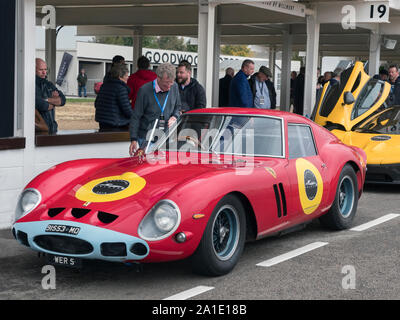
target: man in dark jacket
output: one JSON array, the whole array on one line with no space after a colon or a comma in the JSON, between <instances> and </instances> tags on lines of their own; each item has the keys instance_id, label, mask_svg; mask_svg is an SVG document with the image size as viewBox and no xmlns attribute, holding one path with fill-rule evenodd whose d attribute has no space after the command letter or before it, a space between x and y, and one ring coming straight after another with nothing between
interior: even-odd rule
<instances>
[{"instance_id":1,"label":"man in dark jacket","mask_svg":"<svg viewBox=\"0 0 400 320\"><path fill-rule=\"evenodd\" d=\"M254 73L254 63L251 59L247 59L243 61L241 69L234 77L231 82L230 87L229 105L232 107L237 107L250 108L254 107L253 100L253 95L249 84L247 78Z\"/></svg>"},{"instance_id":2,"label":"man in dark jacket","mask_svg":"<svg viewBox=\"0 0 400 320\"><path fill-rule=\"evenodd\" d=\"M157 129L164 131L175 123L178 118L181 107L181 101L178 86L175 81L176 75L176 69L171 63L164 63L159 65L156 71L157 76L156 80L144 84L139 90L130 123L130 135L131 143L129 149L129 153L132 157L138 149L144 147L146 142L146 138L149 131L158 123Z\"/></svg>"},{"instance_id":3,"label":"man in dark jacket","mask_svg":"<svg viewBox=\"0 0 400 320\"><path fill-rule=\"evenodd\" d=\"M103 84L96 98L95 103L96 112L95 113L95 119L99 124L100 131L128 131L132 110L129 98L129 92L130 90L126 83L129 76L129 71L126 65L119 64L114 66L110 71L109 77Z\"/></svg>"},{"instance_id":4,"label":"man in dark jacket","mask_svg":"<svg viewBox=\"0 0 400 320\"><path fill-rule=\"evenodd\" d=\"M35 107L39 112L41 116L47 124L49 130L48 133L53 134L57 133L58 125L55 119L55 106L65 106L66 99L63 93L55 87L56 86L46 79L47 73L47 64L42 59L36 58L36 74L35 103Z\"/></svg>"},{"instance_id":5,"label":"man in dark jacket","mask_svg":"<svg viewBox=\"0 0 400 320\"><path fill-rule=\"evenodd\" d=\"M219 107L228 107L229 105L229 93L231 80L233 79L234 73L234 69L230 67L228 67L225 71L225 77L219 79Z\"/></svg>"},{"instance_id":6,"label":"man in dark jacket","mask_svg":"<svg viewBox=\"0 0 400 320\"><path fill-rule=\"evenodd\" d=\"M254 102L254 107L264 109L276 109L276 93L273 82L269 79L272 75L270 69L264 66L261 66L258 73L255 74L250 78L249 83L252 91Z\"/></svg>"},{"instance_id":7,"label":"man in dark jacket","mask_svg":"<svg viewBox=\"0 0 400 320\"><path fill-rule=\"evenodd\" d=\"M304 109L304 95L305 75L305 67L300 67L300 72L296 79L296 83L294 91L294 108L293 112L300 115L303 115Z\"/></svg>"},{"instance_id":8,"label":"man in dark jacket","mask_svg":"<svg viewBox=\"0 0 400 320\"><path fill-rule=\"evenodd\" d=\"M87 81L88 79L84 68L82 68L77 78L78 84L78 94L80 98L82 95L82 89L83 91L84 97L87 97L87 93L86 88Z\"/></svg>"},{"instance_id":9,"label":"man in dark jacket","mask_svg":"<svg viewBox=\"0 0 400 320\"><path fill-rule=\"evenodd\" d=\"M389 96L388 103L390 106L393 105L400 105L400 83L399 70L397 65L391 65L388 72L389 74L389 81L388 81L391 86L391 90Z\"/></svg>"},{"instance_id":10,"label":"man in dark jacket","mask_svg":"<svg viewBox=\"0 0 400 320\"><path fill-rule=\"evenodd\" d=\"M192 73L192 68L190 63L186 60L182 60L179 64L177 68L177 73L176 80L178 85L182 106L181 112L185 112L191 110L206 107L206 96L205 91L201 84L195 79L191 77Z\"/></svg>"}]
</instances>

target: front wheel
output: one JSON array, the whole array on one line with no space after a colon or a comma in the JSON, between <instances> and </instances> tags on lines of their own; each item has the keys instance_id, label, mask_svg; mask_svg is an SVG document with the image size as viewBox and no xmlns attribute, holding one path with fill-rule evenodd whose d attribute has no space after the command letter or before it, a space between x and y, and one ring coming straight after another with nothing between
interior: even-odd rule
<instances>
[{"instance_id":1,"label":"front wheel","mask_svg":"<svg viewBox=\"0 0 400 320\"><path fill-rule=\"evenodd\" d=\"M246 236L246 220L244 207L241 202L233 195L228 195L221 200L214 209L212 214L209 220L199 245L192 257L192 263L193 271L202 275L215 276L223 275L229 273L236 265L240 257L244 247Z\"/></svg>"},{"instance_id":2,"label":"front wheel","mask_svg":"<svg viewBox=\"0 0 400 320\"><path fill-rule=\"evenodd\" d=\"M334 201L329 211L324 215L320 217L320 222L326 227L336 230L341 230L350 228L356 212L358 203L358 186L356 173L355 173L353 168L349 165L345 165L341 173L338 184Z\"/></svg>"}]
</instances>

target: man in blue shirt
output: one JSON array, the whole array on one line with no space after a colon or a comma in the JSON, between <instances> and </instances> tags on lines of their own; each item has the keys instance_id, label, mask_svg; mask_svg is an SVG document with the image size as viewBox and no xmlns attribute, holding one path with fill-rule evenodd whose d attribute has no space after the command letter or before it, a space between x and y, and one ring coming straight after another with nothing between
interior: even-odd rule
<instances>
[{"instance_id":1,"label":"man in blue shirt","mask_svg":"<svg viewBox=\"0 0 400 320\"><path fill-rule=\"evenodd\" d=\"M254 63L251 59L247 59L243 61L241 69L233 78L230 85L229 104L232 107L254 108L253 98L253 95L249 84L247 79L254 73Z\"/></svg>"},{"instance_id":2,"label":"man in blue shirt","mask_svg":"<svg viewBox=\"0 0 400 320\"><path fill-rule=\"evenodd\" d=\"M249 83L252 93L254 100L254 107L262 109L276 109L276 93L273 82L269 80L272 76L270 69L264 66L261 66L258 72L250 78Z\"/></svg>"}]
</instances>

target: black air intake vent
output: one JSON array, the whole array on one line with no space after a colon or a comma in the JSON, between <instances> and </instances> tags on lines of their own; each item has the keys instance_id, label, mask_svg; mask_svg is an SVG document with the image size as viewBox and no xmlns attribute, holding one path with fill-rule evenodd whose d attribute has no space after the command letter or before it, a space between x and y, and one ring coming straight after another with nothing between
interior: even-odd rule
<instances>
[{"instance_id":1,"label":"black air intake vent","mask_svg":"<svg viewBox=\"0 0 400 320\"><path fill-rule=\"evenodd\" d=\"M41 235L35 237L34 241L37 245L43 249L48 250L54 252L68 254L87 254L93 252L93 246L88 242L84 240L76 238L66 236L50 235Z\"/></svg>"},{"instance_id":2,"label":"black air intake vent","mask_svg":"<svg viewBox=\"0 0 400 320\"><path fill-rule=\"evenodd\" d=\"M18 231L16 236L19 241L24 245L30 247L28 240L28 236L27 233L20 231Z\"/></svg>"},{"instance_id":3,"label":"black air intake vent","mask_svg":"<svg viewBox=\"0 0 400 320\"><path fill-rule=\"evenodd\" d=\"M52 208L48 210L48 214L50 217L54 217L60 213L64 210L66 209L64 208Z\"/></svg>"},{"instance_id":4,"label":"black air intake vent","mask_svg":"<svg viewBox=\"0 0 400 320\"><path fill-rule=\"evenodd\" d=\"M102 222L106 224L110 223L116 220L119 217L116 215L105 212L99 211L98 214L98 219Z\"/></svg>"},{"instance_id":5,"label":"black air intake vent","mask_svg":"<svg viewBox=\"0 0 400 320\"><path fill-rule=\"evenodd\" d=\"M76 218L77 219L81 218L91 211L92 210L87 209L77 208L73 208L71 211L72 216Z\"/></svg>"}]
</instances>

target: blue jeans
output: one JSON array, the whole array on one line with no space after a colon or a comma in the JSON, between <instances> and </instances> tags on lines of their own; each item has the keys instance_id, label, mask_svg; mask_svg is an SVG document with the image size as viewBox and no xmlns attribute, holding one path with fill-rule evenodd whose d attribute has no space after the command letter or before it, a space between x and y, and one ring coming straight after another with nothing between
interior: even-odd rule
<instances>
[{"instance_id":1,"label":"blue jeans","mask_svg":"<svg viewBox=\"0 0 400 320\"><path fill-rule=\"evenodd\" d=\"M82 95L82 90L83 88L84 97L88 97L87 96L86 86L78 86L78 94L80 98Z\"/></svg>"}]
</instances>

